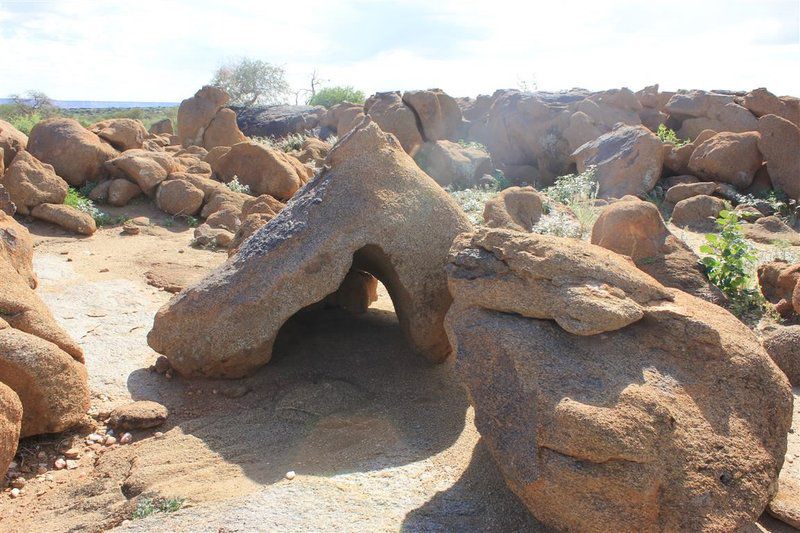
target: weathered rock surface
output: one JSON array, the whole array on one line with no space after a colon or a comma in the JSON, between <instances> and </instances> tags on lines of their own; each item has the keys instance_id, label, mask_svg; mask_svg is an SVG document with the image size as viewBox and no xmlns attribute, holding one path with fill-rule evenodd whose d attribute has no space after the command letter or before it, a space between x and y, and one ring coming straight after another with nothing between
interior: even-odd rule
<instances>
[{"instance_id":1,"label":"weathered rock surface","mask_svg":"<svg viewBox=\"0 0 800 533\"><path fill-rule=\"evenodd\" d=\"M792 399L790 386L747 327L722 308L661 285L612 252L574 240L500 230L483 230L458 237L451 251L448 280L454 300L445 322L457 354L456 367L475 407L476 425L508 484L538 519L557 529L581 531L731 531L754 522L774 494L791 424Z\"/></svg>"},{"instance_id":2,"label":"weathered rock surface","mask_svg":"<svg viewBox=\"0 0 800 533\"><path fill-rule=\"evenodd\" d=\"M207 127L203 135L203 146L208 150L212 149L218 146L230 146L247 140L246 136L238 129L236 113L231 109L223 108L218 111Z\"/></svg>"},{"instance_id":3,"label":"weathered rock surface","mask_svg":"<svg viewBox=\"0 0 800 533\"><path fill-rule=\"evenodd\" d=\"M20 275L31 289L35 289L38 284L37 277L33 269L33 243L29 231L12 217L4 212L0 212L0 262L5 261L16 273Z\"/></svg>"},{"instance_id":4,"label":"weathered rock surface","mask_svg":"<svg viewBox=\"0 0 800 533\"><path fill-rule=\"evenodd\" d=\"M111 206L125 206L134 198L140 195L142 191L137 184L125 179L112 179L108 183L108 188L106 200Z\"/></svg>"},{"instance_id":5,"label":"weathered rock surface","mask_svg":"<svg viewBox=\"0 0 800 533\"><path fill-rule=\"evenodd\" d=\"M743 99L743 105L748 109L757 117L761 117L765 115L775 115L790 122L799 127L800 127L800 114L797 106L792 106L780 98L773 94L765 88L758 88L747 93Z\"/></svg>"},{"instance_id":6,"label":"weathered rock surface","mask_svg":"<svg viewBox=\"0 0 800 533\"><path fill-rule=\"evenodd\" d=\"M163 405L153 401L141 400L117 407L111 412L108 424L114 428L120 430L133 430L146 429L160 426L165 422L169 414L167 408Z\"/></svg>"},{"instance_id":7,"label":"weathered rock surface","mask_svg":"<svg viewBox=\"0 0 800 533\"><path fill-rule=\"evenodd\" d=\"M599 185L598 196L604 198L620 198L626 195L643 195L653 188L661 176L665 152L664 146L657 136L643 126L619 126L610 132L578 148L572 156L576 163L579 172L583 172L592 165L597 169L595 175Z\"/></svg>"},{"instance_id":8,"label":"weathered rock surface","mask_svg":"<svg viewBox=\"0 0 800 533\"><path fill-rule=\"evenodd\" d=\"M716 226L715 220L725 208L725 203L722 199L706 195L696 195L680 201L675 205L671 219L672 223L679 227L686 227L700 231L712 231Z\"/></svg>"},{"instance_id":9,"label":"weathered rock surface","mask_svg":"<svg viewBox=\"0 0 800 533\"><path fill-rule=\"evenodd\" d=\"M22 405L16 393L0 381L0 476L4 476L16 452L20 433L22 416Z\"/></svg>"},{"instance_id":10,"label":"weathered rock surface","mask_svg":"<svg viewBox=\"0 0 800 533\"><path fill-rule=\"evenodd\" d=\"M116 149L120 151L142 148L144 142L148 137L148 133L141 121L128 118L119 118L102 121L92 125L87 129L110 144Z\"/></svg>"},{"instance_id":11,"label":"weathered rock surface","mask_svg":"<svg viewBox=\"0 0 800 533\"><path fill-rule=\"evenodd\" d=\"M726 299L721 291L709 282L699 264L699 258L684 242L673 235L666 226L656 206L651 203L638 200L616 202L603 210L592 229L591 243L631 258L636 267L650 275L665 286L679 289L689 294L717 304L723 303Z\"/></svg>"},{"instance_id":12,"label":"weathered rock surface","mask_svg":"<svg viewBox=\"0 0 800 533\"><path fill-rule=\"evenodd\" d=\"M40 162L28 152L21 151L0 179L0 182L8 192L18 211L23 214L29 214L32 208L43 203L51 203L58 204L63 203L68 191L68 184L56 174L52 166Z\"/></svg>"},{"instance_id":13,"label":"weathered rock surface","mask_svg":"<svg viewBox=\"0 0 800 533\"><path fill-rule=\"evenodd\" d=\"M18 130L8 122L0 119L0 149L3 153L3 162L5 167L9 166L19 151L25 150L28 142L28 136Z\"/></svg>"},{"instance_id":14,"label":"weathered rock surface","mask_svg":"<svg viewBox=\"0 0 800 533\"><path fill-rule=\"evenodd\" d=\"M52 165L56 174L73 186L83 185L87 181L98 181L106 175L105 163L119 154L111 145L104 142L95 134L86 129L73 119L53 118L36 123L29 136L27 150L39 161Z\"/></svg>"},{"instance_id":15,"label":"weathered rock surface","mask_svg":"<svg viewBox=\"0 0 800 533\"><path fill-rule=\"evenodd\" d=\"M800 292L797 288L800 284L800 263L790 264L782 260L775 260L758 266L757 275L761 291L766 300L775 305L776 310L780 315L787 317L796 312L800 314L795 304L796 294Z\"/></svg>"},{"instance_id":16,"label":"weathered rock surface","mask_svg":"<svg viewBox=\"0 0 800 533\"><path fill-rule=\"evenodd\" d=\"M347 102L343 102L329 108L325 114L320 118L320 134L324 139L331 135L336 135L341 138L361 122L364 116L364 105Z\"/></svg>"},{"instance_id":17,"label":"weathered rock surface","mask_svg":"<svg viewBox=\"0 0 800 533\"><path fill-rule=\"evenodd\" d=\"M791 326L775 326L773 330L766 333L762 341L762 345L768 354L779 368L783 371L792 385L796 386L800 385L800 325L793 325Z\"/></svg>"},{"instance_id":18,"label":"weathered rock surface","mask_svg":"<svg viewBox=\"0 0 800 533\"><path fill-rule=\"evenodd\" d=\"M389 289L403 330L413 347L433 361L443 361L451 351L443 329L443 316L450 304L443 267L452 237L471 228L465 214L441 188L417 167L392 135L383 133L374 122L367 120L338 143L328 156L329 170L314 179L276 217L243 244L228 262L195 286L184 291L159 311L147 339L152 348L168 357L173 368L183 374L233 377L247 374L267 362L278 330L290 316L336 291L352 267L374 275Z\"/></svg>"},{"instance_id":19,"label":"weathered rock surface","mask_svg":"<svg viewBox=\"0 0 800 533\"><path fill-rule=\"evenodd\" d=\"M306 137L300 149L289 154L296 158L303 163L313 164L318 167L322 167L327 156L332 146L330 144L315 137Z\"/></svg>"},{"instance_id":20,"label":"weathered rock surface","mask_svg":"<svg viewBox=\"0 0 800 533\"><path fill-rule=\"evenodd\" d=\"M177 135L179 144L186 146L194 145L203 146L203 138L207 128L217 113L229 100L228 94L220 88L209 86L204 86L192 97L182 101L178 109L177 122Z\"/></svg>"},{"instance_id":21,"label":"weathered rock surface","mask_svg":"<svg viewBox=\"0 0 800 533\"><path fill-rule=\"evenodd\" d=\"M404 103L399 92L379 92L367 99L364 108L366 112L384 132L391 133L397 137L406 152L414 157L424 141L417 125L417 119L413 110Z\"/></svg>"},{"instance_id":22,"label":"weathered rock surface","mask_svg":"<svg viewBox=\"0 0 800 533\"><path fill-rule=\"evenodd\" d=\"M0 211L5 214L13 216L16 212L17 209L8 192L2 184L0 184Z\"/></svg>"},{"instance_id":23,"label":"weathered rock surface","mask_svg":"<svg viewBox=\"0 0 800 533\"><path fill-rule=\"evenodd\" d=\"M173 123L170 118L166 118L152 124L149 130L150 133L154 135L172 135L174 132Z\"/></svg>"},{"instance_id":24,"label":"weathered rock surface","mask_svg":"<svg viewBox=\"0 0 800 533\"><path fill-rule=\"evenodd\" d=\"M276 198L284 200L291 198L298 189L312 177L313 172L299 161L293 157L280 151L255 142L242 142L231 147L229 151L216 160L212 168L222 181L228 182L237 176L239 183L249 186L252 193L257 195L268 194Z\"/></svg>"},{"instance_id":25,"label":"weathered rock surface","mask_svg":"<svg viewBox=\"0 0 800 533\"><path fill-rule=\"evenodd\" d=\"M717 184L714 182L696 182L692 183L679 183L669 188L665 196L665 202L673 204L676 204L682 200L696 196L703 195L712 195L717 189Z\"/></svg>"},{"instance_id":26,"label":"weathered rock surface","mask_svg":"<svg viewBox=\"0 0 800 533\"><path fill-rule=\"evenodd\" d=\"M783 476L780 481L777 494L770 502L767 511L770 515L796 529L800 529L800 483L795 479L788 476Z\"/></svg>"},{"instance_id":27,"label":"weathered rock surface","mask_svg":"<svg viewBox=\"0 0 800 533\"><path fill-rule=\"evenodd\" d=\"M492 173L493 167L489 154L477 147L463 146L447 140L439 140L430 142L425 142L415 156L415 160L420 167L438 183L444 187L453 184L463 187L474 186L483 175Z\"/></svg>"},{"instance_id":28,"label":"weathered rock surface","mask_svg":"<svg viewBox=\"0 0 800 533\"><path fill-rule=\"evenodd\" d=\"M402 101L414 111L419 120L424 141L448 140L455 141L461 137L463 120L460 108L455 100L440 89L430 89L428 90L407 91L402 94Z\"/></svg>"},{"instance_id":29,"label":"weathered rock surface","mask_svg":"<svg viewBox=\"0 0 800 533\"><path fill-rule=\"evenodd\" d=\"M320 119L325 113L325 109L320 106L268 105L270 106L230 107L236 112L238 128L248 137L264 137L279 138L294 134L305 134L319 126Z\"/></svg>"},{"instance_id":30,"label":"weathered rock surface","mask_svg":"<svg viewBox=\"0 0 800 533\"><path fill-rule=\"evenodd\" d=\"M692 153L688 166L690 173L706 180L728 183L740 190L744 190L752 184L755 173L762 165L762 157L758 147L760 137L757 132L735 133L723 132L715 135L697 146Z\"/></svg>"},{"instance_id":31,"label":"weathered rock surface","mask_svg":"<svg viewBox=\"0 0 800 533\"><path fill-rule=\"evenodd\" d=\"M181 165L175 157L167 153L142 150L128 150L116 158L109 160L106 164L110 171L135 183L145 194L151 194L155 192L155 188L171 173L181 170Z\"/></svg>"},{"instance_id":32,"label":"weathered rock surface","mask_svg":"<svg viewBox=\"0 0 800 533\"><path fill-rule=\"evenodd\" d=\"M682 121L677 133L681 138L694 140L704 130L709 129L719 132L729 132L740 133L757 130L757 119L749 110L735 103L734 95L724 94L702 91L687 91L674 94L663 108L673 119Z\"/></svg>"},{"instance_id":33,"label":"weathered rock surface","mask_svg":"<svg viewBox=\"0 0 800 533\"><path fill-rule=\"evenodd\" d=\"M31 211L31 215L36 218L55 224L71 232L86 235L92 235L97 229L95 221L91 215L64 204L45 204L36 205Z\"/></svg>"},{"instance_id":34,"label":"weathered rock surface","mask_svg":"<svg viewBox=\"0 0 800 533\"><path fill-rule=\"evenodd\" d=\"M767 216L758 219L754 223L746 225L744 229L745 236L754 241L769 244L774 244L778 241L784 241L790 245L795 246L800 246L800 234L783 221L779 216Z\"/></svg>"},{"instance_id":35,"label":"weathered rock surface","mask_svg":"<svg viewBox=\"0 0 800 533\"><path fill-rule=\"evenodd\" d=\"M761 117L758 121L758 130L760 134L758 142L758 148L763 154L770 180L775 188L783 191L790 197L800 203L800 128L788 121L774 115L770 114Z\"/></svg>"},{"instance_id":36,"label":"weathered rock surface","mask_svg":"<svg viewBox=\"0 0 800 533\"><path fill-rule=\"evenodd\" d=\"M172 179L162 183L158 188L156 196L156 203L160 209L172 215L180 215L189 216L197 214L201 207L204 199L204 192L187 181L179 179Z\"/></svg>"},{"instance_id":37,"label":"weathered rock surface","mask_svg":"<svg viewBox=\"0 0 800 533\"><path fill-rule=\"evenodd\" d=\"M530 232L542 216L544 208L543 196L531 186L525 187L510 187L503 190L485 204L483 216L486 227L511 229L517 231Z\"/></svg>"}]
</instances>

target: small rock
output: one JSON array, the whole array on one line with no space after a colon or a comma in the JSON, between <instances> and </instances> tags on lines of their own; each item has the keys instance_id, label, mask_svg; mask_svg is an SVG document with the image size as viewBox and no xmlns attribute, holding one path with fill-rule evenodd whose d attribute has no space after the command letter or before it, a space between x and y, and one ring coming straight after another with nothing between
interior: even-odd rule
<instances>
[{"instance_id":1,"label":"small rock","mask_svg":"<svg viewBox=\"0 0 800 533\"><path fill-rule=\"evenodd\" d=\"M115 428L124 430L129 429L145 429L159 426L164 423L168 416L168 411L166 407L156 402L150 401L137 401L116 408L113 410L109 419L109 424Z\"/></svg>"},{"instance_id":2,"label":"small rock","mask_svg":"<svg viewBox=\"0 0 800 533\"><path fill-rule=\"evenodd\" d=\"M42 475L46 474L48 470L46 464L39 464L36 471L37 475Z\"/></svg>"},{"instance_id":3,"label":"small rock","mask_svg":"<svg viewBox=\"0 0 800 533\"><path fill-rule=\"evenodd\" d=\"M71 448L67 450L62 454L68 459L76 459L80 457L80 450L76 448Z\"/></svg>"},{"instance_id":4,"label":"small rock","mask_svg":"<svg viewBox=\"0 0 800 533\"><path fill-rule=\"evenodd\" d=\"M109 272L109 269L107 268L103 268L98 271L101 273L105 273Z\"/></svg>"},{"instance_id":5,"label":"small rock","mask_svg":"<svg viewBox=\"0 0 800 533\"><path fill-rule=\"evenodd\" d=\"M102 441L104 437L103 436L96 433L93 433L87 436L87 440L93 442L100 442Z\"/></svg>"},{"instance_id":6,"label":"small rock","mask_svg":"<svg viewBox=\"0 0 800 533\"><path fill-rule=\"evenodd\" d=\"M78 461L76 460L68 460L70 459L66 460L66 467L69 471L70 470L78 468Z\"/></svg>"},{"instance_id":7,"label":"small rock","mask_svg":"<svg viewBox=\"0 0 800 533\"><path fill-rule=\"evenodd\" d=\"M105 438L104 443L106 446L110 446L115 444L117 443L117 439L110 435Z\"/></svg>"},{"instance_id":8,"label":"small rock","mask_svg":"<svg viewBox=\"0 0 800 533\"><path fill-rule=\"evenodd\" d=\"M11 486L14 488L20 489L24 488L27 482L25 478L23 477L17 477L12 481Z\"/></svg>"},{"instance_id":9,"label":"small rock","mask_svg":"<svg viewBox=\"0 0 800 533\"><path fill-rule=\"evenodd\" d=\"M170 371L171 367L169 361L166 356L161 355L157 359L154 365L154 370L160 374L164 374L169 371Z\"/></svg>"},{"instance_id":10,"label":"small rock","mask_svg":"<svg viewBox=\"0 0 800 533\"><path fill-rule=\"evenodd\" d=\"M159 439L163 438L164 434L163 433L159 431L160 432L155 432L153 436L155 437L153 438Z\"/></svg>"},{"instance_id":11,"label":"small rock","mask_svg":"<svg viewBox=\"0 0 800 533\"><path fill-rule=\"evenodd\" d=\"M66 459L61 458L57 458L54 463L54 467L58 470L62 470L62 469L66 468L67 464L65 460Z\"/></svg>"},{"instance_id":12,"label":"small rock","mask_svg":"<svg viewBox=\"0 0 800 533\"><path fill-rule=\"evenodd\" d=\"M128 444L132 442L132 437L131 433L126 432L121 436L120 440L120 444Z\"/></svg>"},{"instance_id":13,"label":"small rock","mask_svg":"<svg viewBox=\"0 0 800 533\"><path fill-rule=\"evenodd\" d=\"M289 471L285 474L285 478L288 480L293 480L296 476L296 475L295 471Z\"/></svg>"},{"instance_id":14,"label":"small rock","mask_svg":"<svg viewBox=\"0 0 800 533\"><path fill-rule=\"evenodd\" d=\"M15 488L11 490L10 493L11 498L16 498L20 496L21 494L21 490L17 488Z\"/></svg>"},{"instance_id":15,"label":"small rock","mask_svg":"<svg viewBox=\"0 0 800 533\"><path fill-rule=\"evenodd\" d=\"M224 396L232 399L241 397L248 393L251 390L250 387L244 384L235 384L230 386L225 387L220 390L220 393Z\"/></svg>"}]
</instances>

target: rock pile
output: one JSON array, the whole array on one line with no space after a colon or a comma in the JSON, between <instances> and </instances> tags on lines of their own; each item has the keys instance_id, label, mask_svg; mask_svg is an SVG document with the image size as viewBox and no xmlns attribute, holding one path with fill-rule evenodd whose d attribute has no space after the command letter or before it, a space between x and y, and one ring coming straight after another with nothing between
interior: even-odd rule
<instances>
[{"instance_id":1,"label":"rock pile","mask_svg":"<svg viewBox=\"0 0 800 533\"><path fill-rule=\"evenodd\" d=\"M791 424L792 394L786 378L771 361L749 329L720 307L662 285L613 252L574 240L501 230L485 229L455 239L447 269L453 304L446 318L447 332L456 350L456 368L468 390L476 415L476 424L507 483L537 518L554 528L583 531L612 530L663 531L735 530L755 521L773 495L787 445L786 434Z\"/></svg>"},{"instance_id":2,"label":"rock pile","mask_svg":"<svg viewBox=\"0 0 800 533\"><path fill-rule=\"evenodd\" d=\"M184 291L159 311L147 339L152 348L168 357L173 368L184 375L224 376L232 377L245 375L269 361L277 332L289 317L338 290L351 270L369 273L384 283L392 297L402 329L414 348L433 361L443 361L451 351L443 327L443 317L450 304L443 271L448 248L454 236L472 227L463 212L443 190L414 164L394 135L385 134L371 119L366 119L340 141L328 156L328 169L303 188L279 214L241 246L228 262L195 286ZM370 283L370 277L356 276L360 283Z\"/></svg>"}]
</instances>

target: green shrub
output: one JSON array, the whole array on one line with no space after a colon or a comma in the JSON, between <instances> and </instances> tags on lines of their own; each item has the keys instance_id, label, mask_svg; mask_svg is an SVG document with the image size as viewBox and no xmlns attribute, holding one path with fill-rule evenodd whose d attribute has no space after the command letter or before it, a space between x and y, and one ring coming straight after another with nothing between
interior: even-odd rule
<instances>
[{"instance_id":1,"label":"green shrub","mask_svg":"<svg viewBox=\"0 0 800 533\"><path fill-rule=\"evenodd\" d=\"M324 88L320 90L310 98L308 105L320 105L329 108L343 102L348 102L356 104L363 104L365 100L365 96L363 92L350 86L335 86Z\"/></svg>"},{"instance_id":2,"label":"green shrub","mask_svg":"<svg viewBox=\"0 0 800 533\"><path fill-rule=\"evenodd\" d=\"M113 216L97 208L93 202L83 194L82 190L80 190L70 187L63 203L78 210L89 214L95 221L98 226L113 226L124 222L128 219L123 216Z\"/></svg>"},{"instance_id":3,"label":"green shrub","mask_svg":"<svg viewBox=\"0 0 800 533\"><path fill-rule=\"evenodd\" d=\"M566 222L563 214L558 216L555 212L552 216L553 220L545 219L546 215L542 217L539 233L546 233L561 236L581 237L589 231L597 218L598 212L593 203L597 196L599 186L596 179L595 167L589 167L583 173L566 175L556 178L555 184L542 190L551 199L569 207L577 220L577 230L572 223L561 232L549 231L555 228L557 224ZM545 204L546 213L550 211Z\"/></svg>"},{"instance_id":4,"label":"green shrub","mask_svg":"<svg viewBox=\"0 0 800 533\"><path fill-rule=\"evenodd\" d=\"M691 141L687 139L685 140L678 137L675 131L667 127L663 124L660 124L656 134L663 143L667 143L672 144L676 147L680 147L687 144L691 142Z\"/></svg>"},{"instance_id":5,"label":"green shrub","mask_svg":"<svg viewBox=\"0 0 800 533\"><path fill-rule=\"evenodd\" d=\"M723 210L716 221L720 234L706 234L706 243L699 248L701 252L707 254L701 261L711 282L721 289L729 298L739 298L747 289L751 281L750 273L757 258L753 248L744 238L740 221L736 212L729 210Z\"/></svg>"},{"instance_id":6,"label":"green shrub","mask_svg":"<svg viewBox=\"0 0 800 533\"><path fill-rule=\"evenodd\" d=\"M133 520L145 518L156 513L169 513L177 511L182 508L185 502L185 498L175 498L145 498L141 499L137 502L137 506L131 517Z\"/></svg>"}]
</instances>

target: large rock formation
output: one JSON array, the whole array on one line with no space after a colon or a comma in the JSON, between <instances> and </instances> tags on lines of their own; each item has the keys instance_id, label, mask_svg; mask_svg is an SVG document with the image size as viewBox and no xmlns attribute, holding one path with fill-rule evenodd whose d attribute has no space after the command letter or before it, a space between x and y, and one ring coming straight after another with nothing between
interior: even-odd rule
<instances>
[{"instance_id":1,"label":"large rock formation","mask_svg":"<svg viewBox=\"0 0 800 533\"><path fill-rule=\"evenodd\" d=\"M182 101L178 109L177 122L177 132L178 142L184 146L196 145L203 146L204 135L209 125L221 108L231 99L226 92L220 88L209 86L204 86L192 97Z\"/></svg>"},{"instance_id":2,"label":"large rock formation","mask_svg":"<svg viewBox=\"0 0 800 533\"><path fill-rule=\"evenodd\" d=\"M144 142L148 137L148 133L141 121L128 118L116 118L102 121L91 125L88 129L110 144L116 149L120 151L142 148Z\"/></svg>"},{"instance_id":3,"label":"large rock formation","mask_svg":"<svg viewBox=\"0 0 800 533\"><path fill-rule=\"evenodd\" d=\"M694 296L719 304L724 303L726 299L721 291L708 281L699 263L699 258L684 242L673 235L666 226L655 204L638 200L616 202L604 209L593 226L590 242L619 254L629 256L637 267L653 277L665 286L679 289Z\"/></svg>"},{"instance_id":4,"label":"large rock formation","mask_svg":"<svg viewBox=\"0 0 800 533\"><path fill-rule=\"evenodd\" d=\"M264 137L279 138L294 134L304 134L318 127L320 123L320 119L325 113L325 109L320 106L286 105L271 105L269 106L231 107L236 113L238 126L244 135L251 137Z\"/></svg>"},{"instance_id":5,"label":"large rock formation","mask_svg":"<svg viewBox=\"0 0 800 533\"><path fill-rule=\"evenodd\" d=\"M488 229L457 237L451 251L448 280L453 302L445 324L457 353L456 367L475 408L475 423L508 484L538 519L561 531L732 531L750 524L760 515L777 488L776 481L785 455L792 411L792 394L786 378L768 357L750 330L722 308L660 284L617 255L602 248L568 239Z\"/></svg>"},{"instance_id":6,"label":"large rock formation","mask_svg":"<svg viewBox=\"0 0 800 533\"><path fill-rule=\"evenodd\" d=\"M364 108L366 112L384 132L391 133L395 135L407 153L414 156L422 145L423 139L417 125L417 118L413 110L404 103L399 92L382 92L374 95L367 99Z\"/></svg>"},{"instance_id":7,"label":"large rock formation","mask_svg":"<svg viewBox=\"0 0 800 533\"><path fill-rule=\"evenodd\" d=\"M764 157L771 182L775 188L781 190L800 204L800 128L794 124L777 116L769 114L758 119L758 130L760 134L758 142L758 148Z\"/></svg>"},{"instance_id":8,"label":"large rock formation","mask_svg":"<svg viewBox=\"0 0 800 533\"><path fill-rule=\"evenodd\" d=\"M479 179L486 174L491 174L493 167L489 154L477 146L465 146L446 140L425 142L415 156L415 161L424 171L442 186L455 185L463 188L476 185Z\"/></svg>"},{"instance_id":9,"label":"large rock formation","mask_svg":"<svg viewBox=\"0 0 800 533\"><path fill-rule=\"evenodd\" d=\"M451 351L443 327L443 317L450 304L444 271L447 251L454 236L472 227L463 212L443 190L417 167L393 136L382 132L375 123L367 119L337 144L328 157L329 169L303 188L279 214L244 243L238 253L199 284L184 291L159 311L147 339L152 348L168 357L172 366L182 374L235 377L244 375L269 361L277 331L291 315L337 291L351 268L369 273L383 282L392 297L401 327L414 348L433 361L443 361Z\"/></svg>"},{"instance_id":10,"label":"large rock formation","mask_svg":"<svg viewBox=\"0 0 800 533\"><path fill-rule=\"evenodd\" d=\"M44 164L39 161L28 152L23 151L18 154L3 176L0 178L0 182L8 192L18 211L23 214L29 214L32 208L43 203L64 203L68 190L68 184L56 174L52 166L48 164Z\"/></svg>"},{"instance_id":11,"label":"large rock formation","mask_svg":"<svg viewBox=\"0 0 800 533\"><path fill-rule=\"evenodd\" d=\"M691 174L707 180L728 183L740 190L744 190L752 184L755 173L762 165L762 157L758 147L760 136L755 132L737 133L723 132L715 135L699 144L693 151L688 164L688 168Z\"/></svg>"},{"instance_id":12,"label":"large rock formation","mask_svg":"<svg viewBox=\"0 0 800 533\"><path fill-rule=\"evenodd\" d=\"M5 167L8 167L19 152L25 150L28 142L28 137L6 121L0 119L0 151L3 155L3 162Z\"/></svg>"},{"instance_id":13,"label":"large rock formation","mask_svg":"<svg viewBox=\"0 0 800 533\"><path fill-rule=\"evenodd\" d=\"M406 91L402 96L402 101L414 111L419 120L420 127L423 138L427 141L445 140L456 141L462 137L462 124L463 120L460 108L455 100L440 89L430 89L428 90Z\"/></svg>"},{"instance_id":14,"label":"large rock formation","mask_svg":"<svg viewBox=\"0 0 800 533\"><path fill-rule=\"evenodd\" d=\"M681 138L694 140L703 130L709 129L719 132L729 132L740 133L757 130L757 121L755 117L749 110L735 102L734 96L727 94L693 90L674 94L666 104L664 110L669 114L670 118L681 123L677 133Z\"/></svg>"},{"instance_id":15,"label":"large rock formation","mask_svg":"<svg viewBox=\"0 0 800 533\"><path fill-rule=\"evenodd\" d=\"M664 146L657 136L643 126L619 126L613 130L578 148L573 154L579 173L592 166L596 169L595 176L599 185L598 196L605 198L613 197L620 198L626 195L642 195L650 191L661 177L665 151Z\"/></svg>"}]
</instances>

